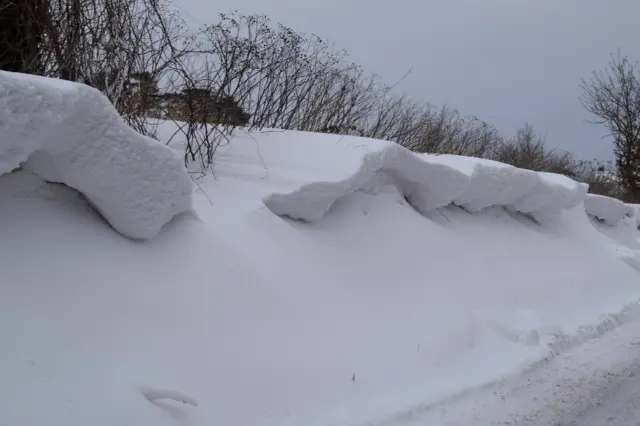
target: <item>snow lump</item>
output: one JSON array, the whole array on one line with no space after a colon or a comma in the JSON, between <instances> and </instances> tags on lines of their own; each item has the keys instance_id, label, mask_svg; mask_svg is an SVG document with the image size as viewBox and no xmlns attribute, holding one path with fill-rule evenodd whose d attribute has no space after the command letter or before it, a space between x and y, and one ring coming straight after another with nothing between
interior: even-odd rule
<instances>
[{"instance_id":1,"label":"snow lump","mask_svg":"<svg viewBox=\"0 0 640 426\"><path fill-rule=\"evenodd\" d=\"M178 154L166 146L136 132L125 123L107 98L97 90L85 85L49 78L0 71L0 176L21 167L51 182L62 183L81 192L118 233L133 239L148 239L154 237L175 215L192 210L192 182Z\"/></svg>"}]
</instances>

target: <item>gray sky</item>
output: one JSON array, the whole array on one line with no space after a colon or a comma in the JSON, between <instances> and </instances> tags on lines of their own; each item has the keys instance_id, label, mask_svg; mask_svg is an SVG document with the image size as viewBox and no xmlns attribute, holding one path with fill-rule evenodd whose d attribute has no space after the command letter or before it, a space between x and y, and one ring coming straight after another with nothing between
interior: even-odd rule
<instances>
[{"instance_id":1,"label":"gray sky","mask_svg":"<svg viewBox=\"0 0 640 426\"><path fill-rule=\"evenodd\" d=\"M264 14L300 32L316 34L349 51L353 60L380 76L385 83L394 83L410 69L411 73L398 87L417 101L428 101L440 105L446 103L466 114L474 115L495 125L505 133L513 133L516 127L528 121L546 135L548 145L571 151L585 159L611 159L610 143L602 138L606 129L585 122L590 118L579 102L579 81L594 70L604 68L613 53L619 49L634 60L640 60L637 44L640 39L640 0L235 0L173 0L185 13L188 20L197 24L212 23L217 13L237 10L243 14Z\"/></svg>"}]
</instances>

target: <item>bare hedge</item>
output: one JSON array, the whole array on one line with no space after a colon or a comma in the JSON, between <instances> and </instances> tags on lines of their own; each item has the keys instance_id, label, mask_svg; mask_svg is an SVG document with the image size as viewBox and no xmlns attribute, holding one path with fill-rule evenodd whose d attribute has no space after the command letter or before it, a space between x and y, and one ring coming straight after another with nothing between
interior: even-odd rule
<instances>
[{"instance_id":1,"label":"bare hedge","mask_svg":"<svg viewBox=\"0 0 640 426\"><path fill-rule=\"evenodd\" d=\"M128 123L140 132L153 135L153 128L148 125L149 117L174 120L185 139L185 163L200 162L204 168L212 165L217 147L227 139L238 125L251 129L274 128L343 134L391 140L417 152L444 153L489 158L534 170L561 173L576 179L591 181L595 190L611 192L612 182L606 182L590 163L579 162L566 152L548 149L532 127L526 125L512 137L504 137L491 125L477 118L463 115L453 108L416 103L350 61L347 54L316 35L306 35L272 22L265 16L244 16L237 13L219 15L214 23L195 30L188 29L178 13L165 0L47 0L31 12L41 22L32 38L37 41L37 54L29 51L28 72L82 82L94 86L106 94Z\"/></svg>"}]
</instances>

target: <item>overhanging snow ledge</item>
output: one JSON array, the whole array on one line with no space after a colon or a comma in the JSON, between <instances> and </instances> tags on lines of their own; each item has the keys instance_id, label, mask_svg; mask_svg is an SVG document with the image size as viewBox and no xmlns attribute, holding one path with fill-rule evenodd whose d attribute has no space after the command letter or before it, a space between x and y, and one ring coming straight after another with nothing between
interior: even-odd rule
<instances>
[{"instance_id":1,"label":"overhanging snow ledge","mask_svg":"<svg viewBox=\"0 0 640 426\"><path fill-rule=\"evenodd\" d=\"M137 133L124 122L108 99L97 90L85 85L55 79L0 71L0 175L8 173L21 166L48 181L62 183L81 192L99 211L116 231L131 239L149 239L158 234L163 226L175 216L192 210L192 182L179 155L174 151L152 139Z\"/></svg>"}]
</instances>

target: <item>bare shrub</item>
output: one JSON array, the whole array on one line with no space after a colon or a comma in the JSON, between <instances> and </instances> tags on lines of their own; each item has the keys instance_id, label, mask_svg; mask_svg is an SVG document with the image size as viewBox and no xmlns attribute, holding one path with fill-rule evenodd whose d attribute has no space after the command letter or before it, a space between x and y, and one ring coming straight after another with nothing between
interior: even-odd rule
<instances>
[{"instance_id":1,"label":"bare shrub","mask_svg":"<svg viewBox=\"0 0 640 426\"><path fill-rule=\"evenodd\" d=\"M400 143L412 150L418 152L436 153L462 155L478 157L490 157L501 139L496 129L485 122L473 117L464 117L456 110L445 106L439 109L427 105L417 120L413 131Z\"/></svg>"},{"instance_id":2,"label":"bare shrub","mask_svg":"<svg viewBox=\"0 0 640 426\"><path fill-rule=\"evenodd\" d=\"M575 179L579 175L577 163L574 159L571 154L565 151L546 149L544 138L538 135L534 128L530 124L525 124L525 126L517 130L515 137L503 142L496 151L493 159L521 168L537 171L549 172L562 174Z\"/></svg>"},{"instance_id":3,"label":"bare shrub","mask_svg":"<svg viewBox=\"0 0 640 426\"><path fill-rule=\"evenodd\" d=\"M233 100L228 98L222 100L218 92L217 83L213 80L209 65L205 58L203 63L198 62L189 64L183 61L180 66L175 69L174 78L169 86L175 90L164 93L161 97L160 106L162 118L172 120L177 125L178 133L184 137L185 165L191 162L200 161L202 167L206 169L212 165L215 153L220 144L227 140L238 120L244 124L249 119L242 110L234 120L226 120L230 115L227 106L237 106Z\"/></svg>"},{"instance_id":4,"label":"bare shrub","mask_svg":"<svg viewBox=\"0 0 640 426\"><path fill-rule=\"evenodd\" d=\"M383 85L376 77L350 61L348 55L315 35L306 36L280 24L273 24L266 16L244 16L237 13L219 15L217 22L190 33L177 13L161 0L51 0L44 3L23 3L32 9L28 14L22 9L9 9L31 18L19 24L35 21L38 25L31 29L29 43L16 45L20 55L8 53L7 66L21 65L44 75L86 83L104 92L127 122L138 131L149 134L148 117L173 120L185 142L185 163L198 162L204 167L210 167L219 146L227 141L238 125L249 129L278 128L361 136L394 141L416 152L441 153L490 158L530 170L548 171L593 181L599 176L567 153L547 148L530 125L519 130L514 138L504 139L494 127L475 117L468 117L448 106L439 108L411 101L406 95L395 93L395 85ZM613 79L596 78L593 84L585 87L592 111L606 120L609 86L621 80L632 86L636 80L627 61L616 65ZM3 28L4 43L19 42L11 38L12 30Z\"/></svg>"},{"instance_id":5,"label":"bare shrub","mask_svg":"<svg viewBox=\"0 0 640 426\"><path fill-rule=\"evenodd\" d=\"M144 134L143 111L150 103L149 99L158 92L157 82L168 67L186 52L183 45L185 31L177 15L161 0L49 0L45 2L24 2L22 7L32 7L31 15L37 14L37 54L31 54L35 58L31 71L41 75L85 83L98 88L108 97L129 124Z\"/></svg>"},{"instance_id":6,"label":"bare shrub","mask_svg":"<svg viewBox=\"0 0 640 426\"><path fill-rule=\"evenodd\" d=\"M214 99L232 99L249 118L246 123L220 120L215 124L225 126L224 133L228 134L237 125L253 128L274 128L356 135L395 141L411 149L422 152L451 153L463 155L489 156L500 139L495 128L475 118L465 118L457 111L447 107L440 109L411 102L406 96L394 94L394 87L380 84L376 76L367 74L362 67L349 62L346 53L335 49L317 36L305 36L281 25L274 26L265 16L223 15L218 23L204 27L196 37L194 45L197 55L182 63L173 87L188 85L209 89Z\"/></svg>"},{"instance_id":7,"label":"bare shrub","mask_svg":"<svg viewBox=\"0 0 640 426\"><path fill-rule=\"evenodd\" d=\"M626 201L628 201L623 188L619 183L619 181L615 171L607 170L605 166L595 160L582 163L581 173L577 180L588 184L590 193L616 198Z\"/></svg>"},{"instance_id":8,"label":"bare shrub","mask_svg":"<svg viewBox=\"0 0 640 426\"><path fill-rule=\"evenodd\" d=\"M47 10L42 47L43 74L90 84L105 93L130 125L145 134L147 117L173 119L186 139L186 159L193 161L199 157L207 167L211 164L216 145L227 139L237 126L260 129L266 127L353 135L392 140L416 151L479 156L488 156L499 140L496 130L478 119L465 117L450 107L437 108L412 102L405 95L395 94L394 87L381 84L375 75L367 74L362 67L350 62L347 54L314 35L306 36L282 25L274 25L267 17L221 14L217 22L192 33L187 32L178 16L159 0L53 0Z\"/></svg>"}]
</instances>

